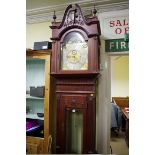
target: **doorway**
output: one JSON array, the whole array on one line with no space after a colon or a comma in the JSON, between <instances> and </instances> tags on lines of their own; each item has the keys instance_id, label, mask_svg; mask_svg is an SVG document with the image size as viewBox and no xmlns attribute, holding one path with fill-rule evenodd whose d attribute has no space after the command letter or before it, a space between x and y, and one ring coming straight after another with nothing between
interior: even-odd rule
<instances>
[{"instance_id":1,"label":"doorway","mask_svg":"<svg viewBox=\"0 0 155 155\"><path fill-rule=\"evenodd\" d=\"M129 153L129 149L125 139L125 131L123 128L123 119L124 119L122 114L121 109L112 99L114 97L122 97L124 98L129 97L129 56L127 55L112 55L114 56L110 56L111 68L111 130L110 141L111 151L113 154L124 155L128 155Z\"/></svg>"}]
</instances>

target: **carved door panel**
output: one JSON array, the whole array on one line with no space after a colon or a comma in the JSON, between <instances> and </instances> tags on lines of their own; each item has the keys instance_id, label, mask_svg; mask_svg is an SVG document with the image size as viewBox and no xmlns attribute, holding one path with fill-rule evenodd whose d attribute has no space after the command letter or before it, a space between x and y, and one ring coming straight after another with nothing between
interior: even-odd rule
<instances>
[{"instance_id":1,"label":"carved door panel","mask_svg":"<svg viewBox=\"0 0 155 155\"><path fill-rule=\"evenodd\" d=\"M94 146L95 134L94 136L95 130L95 109L93 105L96 105L94 104L95 103L91 104L93 102L89 102L89 98L88 95L61 95L58 97L57 114L57 120L58 118L57 125L57 145L56 149L57 153L75 153L73 154L79 153L77 154L84 153L93 153L95 144Z\"/></svg>"}]
</instances>

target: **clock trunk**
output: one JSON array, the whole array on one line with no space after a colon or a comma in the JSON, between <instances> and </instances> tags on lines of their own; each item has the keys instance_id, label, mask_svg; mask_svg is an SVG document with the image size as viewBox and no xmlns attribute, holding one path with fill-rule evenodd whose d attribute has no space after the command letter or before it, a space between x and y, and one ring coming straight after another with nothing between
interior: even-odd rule
<instances>
[{"instance_id":1,"label":"clock trunk","mask_svg":"<svg viewBox=\"0 0 155 155\"><path fill-rule=\"evenodd\" d=\"M95 153L95 139L96 113L96 89L95 91L96 85L96 78L90 78L92 79L84 78L72 78L74 79L66 78L58 78L57 81L56 85L57 85L56 89L57 99L57 132L56 149L56 153Z\"/></svg>"}]
</instances>

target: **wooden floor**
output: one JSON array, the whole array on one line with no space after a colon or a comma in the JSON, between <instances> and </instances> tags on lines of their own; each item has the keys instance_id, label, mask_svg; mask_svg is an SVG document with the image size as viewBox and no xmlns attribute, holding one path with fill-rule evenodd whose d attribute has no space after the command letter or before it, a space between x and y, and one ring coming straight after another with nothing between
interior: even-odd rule
<instances>
[{"instance_id":1,"label":"wooden floor","mask_svg":"<svg viewBox=\"0 0 155 155\"><path fill-rule=\"evenodd\" d=\"M126 143L124 137L125 136L123 132L119 132L118 136L114 135L116 134L111 134L111 139L110 143L112 150L112 154L121 155L129 155L129 148L128 148Z\"/></svg>"}]
</instances>

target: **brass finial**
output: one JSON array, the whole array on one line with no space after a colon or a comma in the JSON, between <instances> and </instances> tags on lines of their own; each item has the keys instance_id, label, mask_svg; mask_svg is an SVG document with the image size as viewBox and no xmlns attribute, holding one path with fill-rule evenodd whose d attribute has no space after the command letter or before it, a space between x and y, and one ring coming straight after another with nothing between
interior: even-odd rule
<instances>
[{"instance_id":1,"label":"brass finial","mask_svg":"<svg viewBox=\"0 0 155 155\"><path fill-rule=\"evenodd\" d=\"M54 16L53 14L54 23L56 19L57 18L55 13L55 9L54 12Z\"/></svg>"},{"instance_id":2,"label":"brass finial","mask_svg":"<svg viewBox=\"0 0 155 155\"><path fill-rule=\"evenodd\" d=\"M95 7L95 3L94 6L93 12L92 10L94 16L96 16L97 11Z\"/></svg>"}]
</instances>

